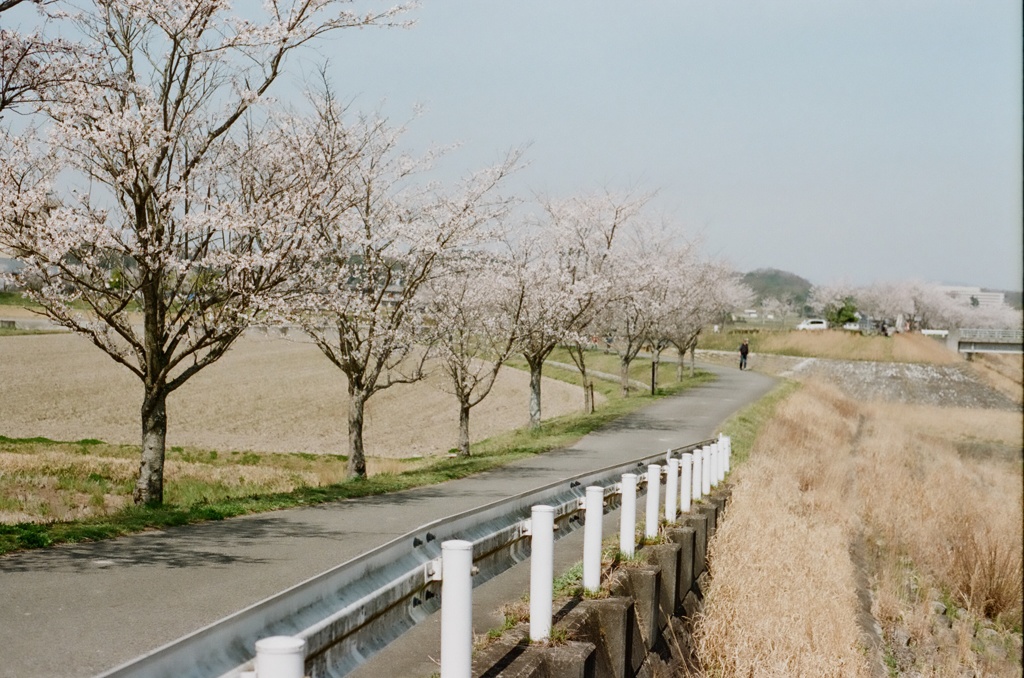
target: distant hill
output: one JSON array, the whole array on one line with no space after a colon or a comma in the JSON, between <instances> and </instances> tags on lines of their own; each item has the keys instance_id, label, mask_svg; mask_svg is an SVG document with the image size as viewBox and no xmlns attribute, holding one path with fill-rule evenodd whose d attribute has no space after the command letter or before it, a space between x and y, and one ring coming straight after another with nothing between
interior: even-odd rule
<instances>
[{"instance_id":1,"label":"distant hill","mask_svg":"<svg viewBox=\"0 0 1024 678\"><path fill-rule=\"evenodd\" d=\"M773 298L792 305L797 308L802 308L807 302L812 285L809 281L793 273L771 268L762 268L747 273L742 277L742 282L752 289L755 294L757 303L766 298Z\"/></svg>"}]
</instances>

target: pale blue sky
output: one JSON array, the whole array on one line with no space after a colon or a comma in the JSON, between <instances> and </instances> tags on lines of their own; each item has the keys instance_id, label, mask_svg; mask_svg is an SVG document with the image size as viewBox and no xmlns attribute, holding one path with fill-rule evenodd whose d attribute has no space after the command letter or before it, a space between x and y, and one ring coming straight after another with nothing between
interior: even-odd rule
<instances>
[{"instance_id":1,"label":"pale blue sky","mask_svg":"<svg viewBox=\"0 0 1024 678\"><path fill-rule=\"evenodd\" d=\"M463 148L448 160L453 170L466 171L492 161L505 149L528 142L530 166L517 177L516 190L561 195L578 191L639 185L660 191L655 204L689 237L702 237L706 252L725 258L742 271L770 266L793 271L816 283L914 279L1020 289L1022 273L1022 22L1020 0L699 0L586 1L582 0L422 0L413 29L346 31L319 45L340 94L364 110L380 108L397 120L405 120L416 103L427 109L410 127L409 144L462 142Z\"/></svg>"}]
</instances>

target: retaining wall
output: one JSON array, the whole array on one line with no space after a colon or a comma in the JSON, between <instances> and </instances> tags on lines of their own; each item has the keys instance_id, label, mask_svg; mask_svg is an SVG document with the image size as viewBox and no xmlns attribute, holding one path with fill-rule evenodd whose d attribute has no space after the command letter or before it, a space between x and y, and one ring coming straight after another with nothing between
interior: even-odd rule
<instances>
[{"instance_id":1,"label":"retaining wall","mask_svg":"<svg viewBox=\"0 0 1024 678\"><path fill-rule=\"evenodd\" d=\"M520 624L473 656L473 678L655 678L681 675L683 668L696 669L692 632L692 619L702 606L707 576L707 546L723 514L730 490L723 488L695 504L690 513L682 515L677 525L663 528L665 543L645 546L637 551L638 559L613 571L603 585L610 595L603 598L575 598L568 601L556 612L551 644L530 644L528 624Z\"/></svg>"}]
</instances>

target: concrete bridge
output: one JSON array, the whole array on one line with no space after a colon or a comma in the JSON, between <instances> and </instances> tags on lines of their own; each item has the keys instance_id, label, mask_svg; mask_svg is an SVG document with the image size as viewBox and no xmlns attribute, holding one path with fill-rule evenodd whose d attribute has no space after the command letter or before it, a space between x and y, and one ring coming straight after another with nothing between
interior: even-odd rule
<instances>
[{"instance_id":1,"label":"concrete bridge","mask_svg":"<svg viewBox=\"0 0 1024 678\"><path fill-rule=\"evenodd\" d=\"M1024 330L1002 329L978 329L965 328L950 331L947 337L947 346L953 350L970 355L976 353L1024 353Z\"/></svg>"}]
</instances>

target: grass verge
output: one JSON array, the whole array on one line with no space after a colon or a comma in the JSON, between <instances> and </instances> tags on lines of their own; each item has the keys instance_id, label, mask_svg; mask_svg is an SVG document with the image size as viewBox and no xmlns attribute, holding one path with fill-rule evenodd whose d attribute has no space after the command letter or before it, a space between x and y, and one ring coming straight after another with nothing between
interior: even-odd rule
<instances>
[{"instance_id":1,"label":"grass verge","mask_svg":"<svg viewBox=\"0 0 1024 678\"><path fill-rule=\"evenodd\" d=\"M24 516L0 525L0 554L60 544L113 538L137 532L282 509L383 494L453 480L565 446L620 417L664 397L712 380L712 374L699 371L694 377L663 385L656 396L646 394L617 398L617 385L606 386L609 400L593 415L569 415L545 421L538 429L520 429L474 444L471 457L451 457L425 463L415 459L416 468L375 474L365 479L344 479L344 455L264 454L171 448L167 455L164 507L139 507L126 505L137 468L138 450L133 446L110 445L94 440L59 442L43 438L15 439L0 437L0 516ZM74 501L81 516L74 519L58 519L49 504L30 505L26 502L57 496ZM549 377L571 379L573 375L554 369L545 371Z\"/></svg>"}]
</instances>

